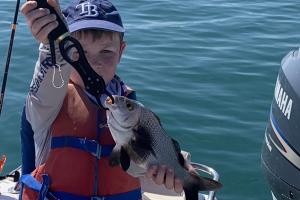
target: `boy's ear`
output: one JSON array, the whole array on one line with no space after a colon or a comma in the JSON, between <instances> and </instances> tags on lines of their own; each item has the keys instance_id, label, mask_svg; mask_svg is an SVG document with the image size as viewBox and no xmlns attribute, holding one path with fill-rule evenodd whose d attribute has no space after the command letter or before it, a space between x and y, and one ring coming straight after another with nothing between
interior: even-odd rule
<instances>
[{"instance_id":1,"label":"boy's ear","mask_svg":"<svg viewBox=\"0 0 300 200\"><path fill-rule=\"evenodd\" d=\"M125 41L121 41L120 46L119 58L119 62L120 62L122 55L126 47L126 42Z\"/></svg>"}]
</instances>

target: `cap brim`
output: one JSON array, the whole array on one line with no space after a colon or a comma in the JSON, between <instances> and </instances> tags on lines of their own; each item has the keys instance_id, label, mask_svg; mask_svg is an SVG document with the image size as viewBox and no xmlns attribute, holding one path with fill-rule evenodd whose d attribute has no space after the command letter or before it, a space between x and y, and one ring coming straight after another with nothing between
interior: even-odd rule
<instances>
[{"instance_id":1,"label":"cap brim","mask_svg":"<svg viewBox=\"0 0 300 200\"><path fill-rule=\"evenodd\" d=\"M125 31L126 30L122 27L118 25L107 21L101 20L83 20L85 21L81 21L75 22L69 25L69 30L71 33L79 30L88 29L102 29L117 32L124 33Z\"/></svg>"}]
</instances>

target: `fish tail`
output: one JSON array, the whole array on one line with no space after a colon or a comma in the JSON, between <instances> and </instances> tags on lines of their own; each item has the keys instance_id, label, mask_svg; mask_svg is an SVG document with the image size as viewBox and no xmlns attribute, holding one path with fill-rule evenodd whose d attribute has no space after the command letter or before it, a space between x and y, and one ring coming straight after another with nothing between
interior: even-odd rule
<instances>
[{"instance_id":1,"label":"fish tail","mask_svg":"<svg viewBox=\"0 0 300 200\"><path fill-rule=\"evenodd\" d=\"M216 190L222 187L222 184L209 178L204 177L200 177L197 173L193 172L189 172L189 176L186 181L183 182L183 187L185 194L186 200L198 200L198 192L201 191L211 191Z\"/></svg>"}]
</instances>

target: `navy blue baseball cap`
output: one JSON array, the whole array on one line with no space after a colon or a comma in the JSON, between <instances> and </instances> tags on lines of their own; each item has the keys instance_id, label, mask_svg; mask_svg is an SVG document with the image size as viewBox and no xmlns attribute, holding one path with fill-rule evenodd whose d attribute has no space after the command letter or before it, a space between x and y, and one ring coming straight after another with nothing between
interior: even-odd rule
<instances>
[{"instance_id":1,"label":"navy blue baseball cap","mask_svg":"<svg viewBox=\"0 0 300 200\"><path fill-rule=\"evenodd\" d=\"M119 13L115 7L110 1L106 0L72 0L66 9L62 10L65 17L69 27L71 33L79 30L90 29L97 29L106 30L123 33L125 32L122 22L121 17Z\"/></svg>"}]
</instances>

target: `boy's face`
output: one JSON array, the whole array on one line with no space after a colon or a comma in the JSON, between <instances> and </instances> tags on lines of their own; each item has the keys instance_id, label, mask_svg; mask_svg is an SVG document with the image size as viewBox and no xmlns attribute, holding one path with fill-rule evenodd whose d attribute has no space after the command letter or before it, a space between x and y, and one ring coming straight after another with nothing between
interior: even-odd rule
<instances>
[{"instance_id":1,"label":"boy's face","mask_svg":"<svg viewBox=\"0 0 300 200\"><path fill-rule=\"evenodd\" d=\"M85 52L85 55L89 63L96 73L103 77L106 84L108 84L113 78L116 72L117 65L120 61L121 56L125 47L125 43L120 41L120 37L118 33L108 34L103 34L101 38L94 38L92 34L87 33L82 36L84 37L77 38L81 44ZM73 58L74 60L78 59L78 52L74 52Z\"/></svg>"}]
</instances>

